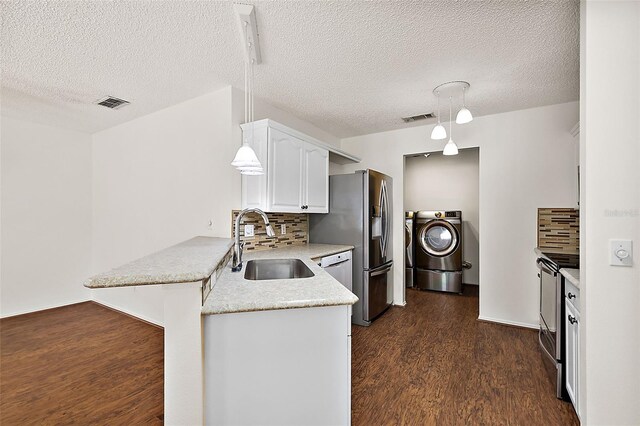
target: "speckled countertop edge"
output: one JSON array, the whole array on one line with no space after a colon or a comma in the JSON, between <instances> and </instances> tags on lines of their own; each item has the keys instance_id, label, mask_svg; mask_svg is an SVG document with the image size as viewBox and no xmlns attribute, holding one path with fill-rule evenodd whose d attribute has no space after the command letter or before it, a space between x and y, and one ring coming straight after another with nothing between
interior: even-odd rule
<instances>
[{"instance_id":1,"label":"speckled countertop edge","mask_svg":"<svg viewBox=\"0 0 640 426\"><path fill-rule=\"evenodd\" d=\"M575 286L578 288L580 287L580 271L579 269L571 268L561 268L560 273L570 282Z\"/></svg>"},{"instance_id":2,"label":"speckled countertop edge","mask_svg":"<svg viewBox=\"0 0 640 426\"><path fill-rule=\"evenodd\" d=\"M117 287L198 282L209 278L233 245L233 240L228 238L220 238L199 236L191 239L102 273L96 275L84 281L84 286L90 288L108 288Z\"/></svg>"},{"instance_id":3,"label":"speckled countertop edge","mask_svg":"<svg viewBox=\"0 0 640 426\"><path fill-rule=\"evenodd\" d=\"M580 287L580 270L573 268L561 268L559 272L566 278L574 285L578 288ZM534 252L538 255L544 257L548 259L539 247L535 247Z\"/></svg>"},{"instance_id":4,"label":"speckled countertop edge","mask_svg":"<svg viewBox=\"0 0 640 426\"><path fill-rule=\"evenodd\" d=\"M353 249L353 246L343 245L310 244L305 246L292 246L264 251L246 252L243 257L243 270L232 273L230 264L226 266L202 308L202 315L210 315L245 312L343 305L352 305L358 301L357 297L315 263L311 260ZM311 278L255 281L243 279L247 261L254 259L270 259L296 258L302 260L315 275Z\"/></svg>"}]
</instances>

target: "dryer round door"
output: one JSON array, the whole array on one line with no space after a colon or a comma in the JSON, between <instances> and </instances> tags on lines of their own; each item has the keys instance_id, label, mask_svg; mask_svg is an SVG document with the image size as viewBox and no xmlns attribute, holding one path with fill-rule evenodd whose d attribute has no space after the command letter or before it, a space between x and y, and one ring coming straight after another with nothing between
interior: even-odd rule
<instances>
[{"instance_id":1,"label":"dryer round door","mask_svg":"<svg viewBox=\"0 0 640 426\"><path fill-rule=\"evenodd\" d=\"M422 249L431 255L441 257L451 254L457 247L459 238L458 237L458 233L454 226L448 222L444 221L436 220L428 223L420 229L419 242Z\"/></svg>"},{"instance_id":2,"label":"dryer round door","mask_svg":"<svg viewBox=\"0 0 640 426\"><path fill-rule=\"evenodd\" d=\"M412 234L410 224L407 222L405 222L405 244L406 248L409 248L411 245Z\"/></svg>"}]
</instances>

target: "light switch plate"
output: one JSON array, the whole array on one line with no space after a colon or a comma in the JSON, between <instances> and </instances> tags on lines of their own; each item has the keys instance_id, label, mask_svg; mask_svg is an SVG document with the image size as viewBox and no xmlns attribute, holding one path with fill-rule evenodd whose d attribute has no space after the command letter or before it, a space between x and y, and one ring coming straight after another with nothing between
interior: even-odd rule
<instances>
[{"instance_id":1,"label":"light switch plate","mask_svg":"<svg viewBox=\"0 0 640 426\"><path fill-rule=\"evenodd\" d=\"M244 225L244 236L247 237L253 237L255 236L254 225L250 225L246 224L248 225Z\"/></svg>"},{"instance_id":2,"label":"light switch plate","mask_svg":"<svg viewBox=\"0 0 640 426\"><path fill-rule=\"evenodd\" d=\"M617 266L633 266L633 257L632 240L627 240L617 239L615 240L610 240L610 265Z\"/></svg>"}]
</instances>

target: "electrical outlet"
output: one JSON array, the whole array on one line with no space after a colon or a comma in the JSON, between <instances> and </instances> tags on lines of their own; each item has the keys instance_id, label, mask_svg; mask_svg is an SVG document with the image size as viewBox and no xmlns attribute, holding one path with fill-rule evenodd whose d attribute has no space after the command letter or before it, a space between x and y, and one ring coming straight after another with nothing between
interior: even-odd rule
<instances>
[{"instance_id":1,"label":"electrical outlet","mask_svg":"<svg viewBox=\"0 0 640 426\"><path fill-rule=\"evenodd\" d=\"M282 224L281 227L281 234L284 235L286 234L286 224Z\"/></svg>"},{"instance_id":2,"label":"electrical outlet","mask_svg":"<svg viewBox=\"0 0 640 426\"><path fill-rule=\"evenodd\" d=\"M250 225L246 224L248 225L244 225L244 236L247 237L254 237L255 235L254 225Z\"/></svg>"}]
</instances>

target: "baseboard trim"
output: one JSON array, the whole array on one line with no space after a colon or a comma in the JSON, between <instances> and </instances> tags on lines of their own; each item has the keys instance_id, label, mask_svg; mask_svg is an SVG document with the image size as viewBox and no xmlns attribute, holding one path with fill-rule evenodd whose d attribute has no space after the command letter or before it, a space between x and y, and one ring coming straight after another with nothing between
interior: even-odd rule
<instances>
[{"instance_id":1,"label":"baseboard trim","mask_svg":"<svg viewBox=\"0 0 640 426\"><path fill-rule=\"evenodd\" d=\"M90 301L106 308L128 316L141 321L147 323L156 327L164 329L164 326L156 321L150 319L150 318L134 313L124 310L117 306L102 301L94 300L96 299Z\"/></svg>"},{"instance_id":2,"label":"baseboard trim","mask_svg":"<svg viewBox=\"0 0 640 426\"><path fill-rule=\"evenodd\" d=\"M532 329L539 330L539 324L534 324L505 320L487 317L479 316L478 321L491 323L520 328Z\"/></svg>"},{"instance_id":3,"label":"baseboard trim","mask_svg":"<svg viewBox=\"0 0 640 426\"><path fill-rule=\"evenodd\" d=\"M16 313L12 313L8 315L1 315L0 318L4 319L7 318L11 318L19 316L42 312L74 305L93 301L90 299L81 299L81 300L69 302L62 305L58 305L46 307L40 309L24 311L19 311Z\"/></svg>"}]
</instances>

